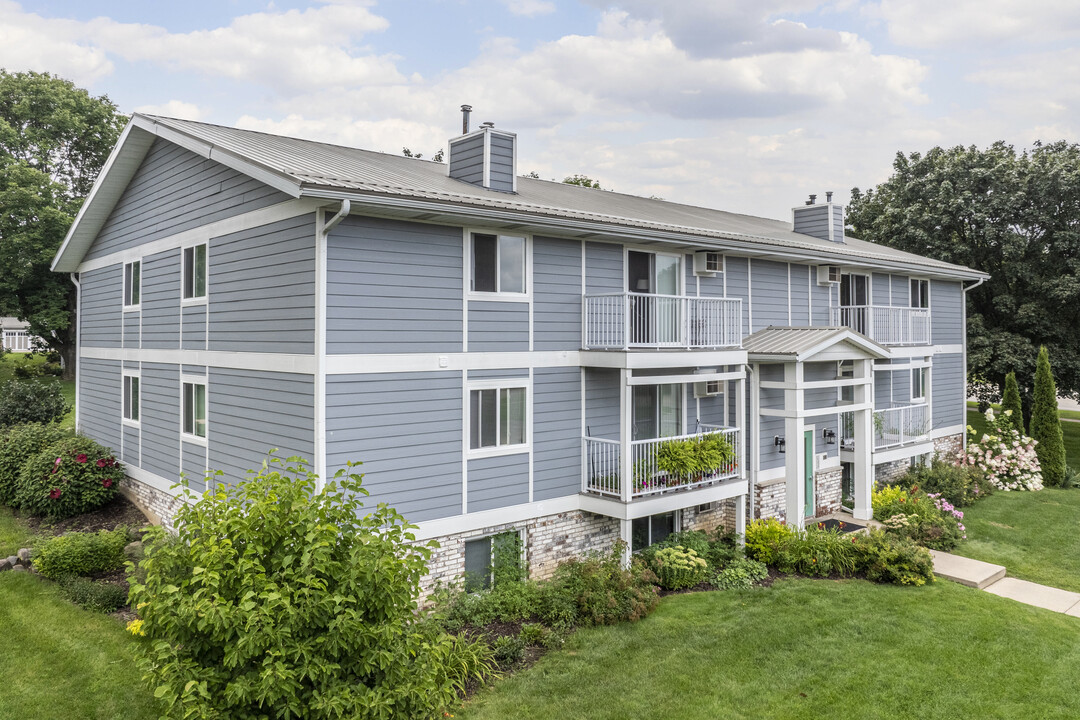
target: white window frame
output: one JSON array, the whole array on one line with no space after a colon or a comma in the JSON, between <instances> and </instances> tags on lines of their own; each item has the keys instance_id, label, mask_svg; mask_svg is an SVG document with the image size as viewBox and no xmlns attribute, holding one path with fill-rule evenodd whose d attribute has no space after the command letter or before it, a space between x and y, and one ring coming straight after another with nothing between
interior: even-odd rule
<instances>
[{"instance_id":1,"label":"white window frame","mask_svg":"<svg viewBox=\"0 0 1080 720\"><path fill-rule=\"evenodd\" d=\"M465 274L464 286L466 298L471 301L494 301L531 302L532 295L533 239L532 235L524 233L510 233L487 229L467 228L465 232L466 236L464 264ZM474 276L474 238L476 234L493 235L497 237L523 237L525 242L523 275L525 288L525 292L483 291L473 290ZM496 285L500 282L501 275L497 239L496 244Z\"/></svg>"},{"instance_id":2,"label":"white window frame","mask_svg":"<svg viewBox=\"0 0 1080 720\"><path fill-rule=\"evenodd\" d=\"M184 245L181 249L180 265L181 269L181 306L206 304L209 294L209 267L210 261L208 240ZM193 254L193 269L196 264L195 257L200 246L205 247L206 256L204 268L205 272L204 283L204 294L189 297L185 295L188 281L186 262L187 251L191 250Z\"/></svg>"},{"instance_id":3,"label":"white window frame","mask_svg":"<svg viewBox=\"0 0 1080 720\"><path fill-rule=\"evenodd\" d=\"M493 538L501 535L513 533L518 535L521 548L520 561L524 567L527 561L526 546L527 537L524 528L511 528L499 531L481 534L474 537L465 538L462 545L463 563L464 567L465 544L486 540L489 540L489 566L488 589L494 589L495 585L494 548ZM463 571L463 586L467 571Z\"/></svg>"},{"instance_id":4,"label":"white window frame","mask_svg":"<svg viewBox=\"0 0 1080 720\"><path fill-rule=\"evenodd\" d=\"M464 443L469 458L491 457L531 452L533 431L533 397L531 380L527 378L468 380L467 387L463 427ZM471 447L471 397L474 390L497 390L496 408L501 414L501 404L499 396L504 389L525 389L525 443L505 444L475 448ZM496 438L498 444L501 439L501 416L496 417Z\"/></svg>"},{"instance_id":5,"label":"white window frame","mask_svg":"<svg viewBox=\"0 0 1080 720\"><path fill-rule=\"evenodd\" d=\"M836 375L838 380L843 380L854 379L855 365L855 360L836 360L837 368ZM854 385L842 385L837 388L837 405L844 406L854 404ZM852 396L852 400L845 400L844 393L849 390ZM844 363L851 363L850 369L850 373L845 373Z\"/></svg>"},{"instance_id":6,"label":"white window frame","mask_svg":"<svg viewBox=\"0 0 1080 720\"><path fill-rule=\"evenodd\" d=\"M181 437L183 441L202 445L206 445L208 440L210 423L209 403L210 399L208 377L204 375L182 375L180 385L180 425ZM204 435L202 436L187 431L185 413L187 386L203 386L205 416L203 420ZM192 418L193 430L197 422L197 418Z\"/></svg>"},{"instance_id":7,"label":"white window frame","mask_svg":"<svg viewBox=\"0 0 1080 720\"><path fill-rule=\"evenodd\" d=\"M911 367L909 379L910 385L910 399L913 404L923 403L927 402L927 396L928 386L930 382L930 367L925 365ZM916 376L918 376L921 393L920 395L916 395Z\"/></svg>"},{"instance_id":8,"label":"white window frame","mask_svg":"<svg viewBox=\"0 0 1080 720\"><path fill-rule=\"evenodd\" d=\"M121 395L121 408L122 424L131 427L139 427L141 420L141 401L142 397L141 378L141 374L139 370L127 369L126 367L122 372ZM127 413L129 384L132 379L137 383L137 399L135 405L135 418L129 417Z\"/></svg>"},{"instance_id":9,"label":"white window frame","mask_svg":"<svg viewBox=\"0 0 1080 720\"><path fill-rule=\"evenodd\" d=\"M123 264L123 278L122 282L123 286L123 309L125 312L130 311L138 311L141 307L141 258ZM129 282L129 269L134 276L134 269L138 267L138 278L137 289L139 302L130 302L132 291L136 284L133 282Z\"/></svg>"},{"instance_id":10,"label":"white window frame","mask_svg":"<svg viewBox=\"0 0 1080 720\"><path fill-rule=\"evenodd\" d=\"M929 310L931 305L931 292L930 281L928 278L916 277L908 277L908 291L909 295L908 302L908 307L911 309ZM926 305L917 307L912 305L914 298L912 291L912 284L915 282L926 284Z\"/></svg>"}]
</instances>

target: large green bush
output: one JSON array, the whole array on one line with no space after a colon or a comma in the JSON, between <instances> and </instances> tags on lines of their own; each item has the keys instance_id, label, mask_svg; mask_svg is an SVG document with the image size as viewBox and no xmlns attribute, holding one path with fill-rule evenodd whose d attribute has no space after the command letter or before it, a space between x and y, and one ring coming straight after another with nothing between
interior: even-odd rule
<instances>
[{"instance_id":1,"label":"large green bush","mask_svg":"<svg viewBox=\"0 0 1080 720\"><path fill-rule=\"evenodd\" d=\"M764 519L757 519L748 524L746 528L744 541L746 555L768 565L775 565L779 551L787 541L798 534L796 530L788 526L784 522L771 517Z\"/></svg>"},{"instance_id":2,"label":"large green bush","mask_svg":"<svg viewBox=\"0 0 1080 720\"><path fill-rule=\"evenodd\" d=\"M857 551L857 570L869 580L875 582L919 586L934 581L932 558L927 550L909 539L895 536L877 528L863 534L852 534L851 539Z\"/></svg>"},{"instance_id":3,"label":"large green bush","mask_svg":"<svg viewBox=\"0 0 1080 720\"><path fill-rule=\"evenodd\" d=\"M71 431L62 428L55 424L28 423L12 426L0 431L0 504L10 505L14 503L18 478L23 467L29 459L55 443L72 435Z\"/></svg>"},{"instance_id":4,"label":"large green bush","mask_svg":"<svg viewBox=\"0 0 1080 720\"><path fill-rule=\"evenodd\" d=\"M12 379L0 386L0 427L34 422L47 423L58 421L72 408L63 397L60 381L55 379L43 380L39 379L29 380Z\"/></svg>"},{"instance_id":5,"label":"large green bush","mask_svg":"<svg viewBox=\"0 0 1080 720\"><path fill-rule=\"evenodd\" d=\"M34 549L33 562L35 568L45 577L56 580L69 576L88 576L122 569L125 561L123 549L129 541L128 528L120 527L113 531L101 531L94 533L73 532L48 539Z\"/></svg>"},{"instance_id":6,"label":"large green bush","mask_svg":"<svg viewBox=\"0 0 1080 720\"><path fill-rule=\"evenodd\" d=\"M1036 367L1030 434L1038 443L1035 448L1039 461L1044 486L1060 486L1064 483L1066 462L1062 430L1058 414L1056 386L1051 369L1047 350L1044 345L1039 352Z\"/></svg>"},{"instance_id":7,"label":"large green bush","mask_svg":"<svg viewBox=\"0 0 1080 720\"><path fill-rule=\"evenodd\" d=\"M20 507L33 513L54 518L64 518L88 512L105 504L115 497L123 472L109 450L89 438L75 436L59 440L28 460L21 470L15 491L15 503Z\"/></svg>"},{"instance_id":8,"label":"large green bush","mask_svg":"<svg viewBox=\"0 0 1080 720\"><path fill-rule=\"evenodd\" d=\"M693 551L706 560L711 570L726 566L730 562L743 556L743 551L737 546L737 536L733 533L727 533L722 527L710 534L700 530L685 530L672 533L659 543L655 543L642 550L639 554L651 567L656 553L663 549L678 546Z\"/></svg>"},{"instance_id":9,"label":"large green bush","mask_svg":"<svg viewBox=\"0 0 1080 720\"><path fill-rule=\"evenodd\" d=\"M545 585L544 620L554 625L603 625L642 619L658 605L657 577L640 558L634 558L629 569L622 567L622 550L625 546L621 541L616 543L610 553L569 560L558 566L550 582Z\"/></svg>"},{"instance_id":10,"label":"large green bush","mask_svg":"<svg viewBox=\"0 0 1080 720\"><path fill-rule=\"evenodd\" d=\"M146 539L143 582L133 582L130 599L141 616L141 663L168 715L175 718L429 718L453 700L463 678L475 671L460 643L416 615L420 578L426 573L429 545L416 544L410 527L394 509L382 504L370 512L362 506L361 476L340 471L322 490L299 458L273 459L259 473L236 485L221 484L195 502L181 506L175 519L179 542L162 542L163 531L153 531Z\"/></svg>"},{"instance_id":11,"label":"large green bush","mask_svg":"<svg viewBox=\"0 0 1080 720\"><path fill-rule=\"evenodd\" d=\"M929 466L919 465L911 469L897 480L896 484L904 488L917 487L928 493L937 493L956 506L966 506L992 493L994 487L979 466L952 463L935 458Z\"/></svg>"},{"instance_id":12,"label":"large green bush","mask_svg":"<svg viewBox=\"0 0 1080 720\"><path fill-rule=\"evenodd\" d=\"M788 537L780 545L776 554L775 565L779 571L787 573L796 573L809 576L828 576L835 573L844 576L849 576L854 573L857 565L855 554L849 536L834 528L828 530L816 527L809 527L803 531Z\"/></svg>"}]
</instances>

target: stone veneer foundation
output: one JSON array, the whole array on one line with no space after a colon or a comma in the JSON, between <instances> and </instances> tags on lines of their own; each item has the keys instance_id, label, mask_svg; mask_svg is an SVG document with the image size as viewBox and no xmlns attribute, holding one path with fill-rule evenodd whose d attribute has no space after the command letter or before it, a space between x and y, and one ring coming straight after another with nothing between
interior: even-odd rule
<instances>
[{"instance_id":1,"label":"stone veneer foundation","mask_svg":"<svg viewBox=\"0 0 1080 720\"><path fill-rule=\"evenodd\" d=\"M182 504L183 500L125 475L119 485L120 493L140 509L152 523L161 525L170 531L174 530L173 521L176 513Z\"/></svg>"}]
</instances>

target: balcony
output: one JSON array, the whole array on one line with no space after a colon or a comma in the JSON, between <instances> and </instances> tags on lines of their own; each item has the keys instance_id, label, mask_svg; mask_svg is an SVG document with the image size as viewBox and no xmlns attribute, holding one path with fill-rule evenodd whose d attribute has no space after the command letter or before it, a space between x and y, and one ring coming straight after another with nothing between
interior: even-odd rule
<instances>
[{"instance_id":1,"label":"balcony","mask_svg":"<svg viewBox=\"0 0 1080 720\"><path fill-rule=\"evenodd\" d=\"M831 307L830 324L837 327L846 326L886 346L912 346L929 345L931 341L931 317L929 308L890 307L886 306L865 305L853 306Z\"/></svg>"},{"instance_id":2,"label":"balcony","mask_svg":"<svg viewBox=\"0 0 1080 720\"><path fill-rule=\"evenodd\" d=\"M605 294L585 295L583 305L583 349L606 349L715 348L740 347L742 338L741 303L740 299L694 297L623 292Z\"/></svg>"},{"instance_id":3,"label":"balcony","mask_svg":"<svg viewBox=\"0 0 1080 720\"><path fill-rule=\"evenodd\" d=\"M897 407L875 411L873 415L874 435L874 451L884 450L929 440L930 423L931 418L929 405L924 403Z\"/></svg>"},{"instance_id":4,"label":"balcony","mask_svg":"<svg viewBox=\"0 0 1080 720\"><path fill-rule=\"evenodd\" d=\"M625 483L621 467L621 443L616 440L588 437L583 437L584 467L582 492L625 502L698 489L741 477L741 452L740 429L702 424L702 432L672 437L632 441L630 451L633 469L631 481ZM659 468L658 452L664 443L695 438L702 438L710 435L721 435L734 450L734 456L727 462L706 472L677 477Z\"/></svg>"}]
</instances>

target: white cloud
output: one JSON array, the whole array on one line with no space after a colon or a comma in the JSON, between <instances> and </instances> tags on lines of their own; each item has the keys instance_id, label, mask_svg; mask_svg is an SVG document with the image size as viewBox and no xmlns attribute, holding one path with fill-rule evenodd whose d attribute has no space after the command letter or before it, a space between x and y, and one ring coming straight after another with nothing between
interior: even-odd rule
<instances>
[{"instance_id":1,"label":"white cloud","mask_svg":"<svg viewBox=\"0 0 1080 720\"><path fill-rule=\"evenodd\" d=\"M135 108L135 112L198 121L204 119L208 113L195 104L175 99L159 104L142 105Z\"/></svg>"},{"instance_id":2,"label":"white cloud","mask_svg":"<svg viewBox=\"0 0 1080 720\"><path fill-rule=\"evenodd\" d=\"M502 2L512 14L520 16L532 17L549 14L554 12L556 8L555 4L547 0L502 0Z\"/></svg>"},{"instance_id":3,"label":"white cloud","mask_svg":"<svg viewBox=\"0 0 1080 720\"><path fill-rule=\"evenodd\" d=\"M79 37L78 24L70 21L45 19L38 15L23 12L17 3L6 0L0 1L0 66L12 72L30 70L55 73L82 86L89 86L113 72L114 66L103 49L92 44Z\"/></svg>"},{"instance_id":4,"label":"white cloud","mask_svg":"<svg viewBox=\"0 0 1080 720\"><path fill-rule=\"evenodd\" d=\"M923 48L951 48L959 46L977 46L988 49L986 44L1043 43L1064 39L1076 39L1080 29L1080 4L1072 0L1028 0L1022 3L1012 0L882 0L867 11L885 21L891 39L901 45Z\"/></svg>"}]
</instances>

